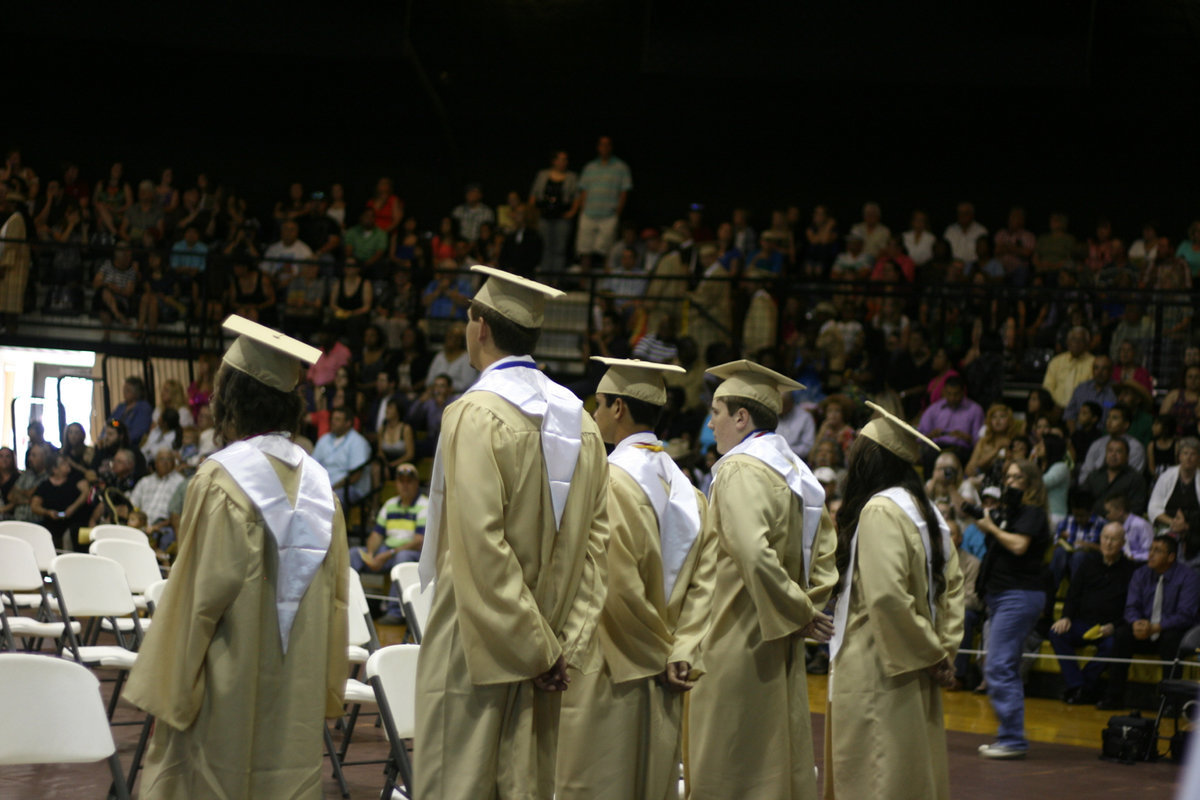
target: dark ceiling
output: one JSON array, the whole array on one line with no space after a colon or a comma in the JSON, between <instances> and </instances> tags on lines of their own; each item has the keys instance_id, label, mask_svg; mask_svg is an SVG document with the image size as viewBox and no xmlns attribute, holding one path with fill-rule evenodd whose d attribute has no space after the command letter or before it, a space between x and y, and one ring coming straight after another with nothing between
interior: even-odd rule
<instances>
[{"instance_id":1,"label":"dark ceiling","mask_svg":"<svg viewBox=\"0 0 1200 800\"><path fill-rule=\"evenodd\" d=\"M634 169L638 216L662 218L695 198L720 207L831 200L848 213L869 194L905 215L914 204L928 204L944 217L957 197L973 197L993 213L1018 200L1041 212L1053 205L1118 216L1200 217L1191 189L1198 166L1194 143L1200 116L1200 4L1180 0L932 3L834 3L691 0L449 0L310 9L294 4L193 5L187 11L158 5L29 5L0 12L17 106L0 130L0 145L20 145L45 170L63 157L79 160L93 179L109 160L124 159L136 176L170 163L180 173L205 169L265 200L278 195L293 176L315 183L344 180L361 193L376 174L394 174L412 204L427 216L452 204L467 179L483 179L493 202L508 187L525 187L551 147L568 147L577 165L589 156L596 133L609 131Z\"/></svg>"}]
</instances>

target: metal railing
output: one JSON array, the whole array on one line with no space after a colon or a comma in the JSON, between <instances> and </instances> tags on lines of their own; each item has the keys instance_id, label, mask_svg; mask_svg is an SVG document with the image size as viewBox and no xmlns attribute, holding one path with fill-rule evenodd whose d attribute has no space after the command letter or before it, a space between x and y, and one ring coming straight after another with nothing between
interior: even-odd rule
<instances>
[{"instance_id":1,"label":"metal railing","mask_svg":"<svg viewBox=\"0 0 1200 800\"><path fill-rule=\"evenodd\" d=\"M1054 352L1062 326L1074 305L1085 310L1093 323L1114 306L1136 304L1145 307L1152 321L1140 362L1157 376L1172 376L1193 329L1171 332L1183 317L1191 316L1195 302L1190 291L1091 286L1070 288L944 283L920 286L903 282L806 280L782 275L756 277L700 276L692 266L680 273L678 259L668 274L569 269L558 273L538 273L535 277L568 291L564 299L547 305L545 328L538 354L564 374L581 374L586 368L586 355L607 311L616 312L632 339L655 330L664 319L675 319L674 334L695 339L702 358L706 342L721 341L737 352L743 349L747 315L752 309L755 323L767 326L770 348L782 345L785 330L810 329L831 304L836 317L847 304L857 312L897 298L909 314L923 315L934 345L965 320L982 314L997 332L1009 316L1028 326L1042 307L1052 307L1055 321L1031 341L1023 341L1027 331L1018 331L1017 354L1030 347ZM332 259L244 258L213 246L204 257L204 268L189 278L198 287L186 312L176 324L160 326L153 338L96 340L104 326L89 316L93 277L112 256L114 244L31 242L34 311L22 317L21 329L55 330L57 344L128 356L172 355L192 359L198 352L224 348L220 327L233 264L240 261L254 267L278 262L296 273L303 264L317 264L326 304L312 327L321 328L331 320L337 265ZM54 252L65 247L79 250L78 269L70 282L82 291L83 309L65 315L46 310L43 297L65 277L55 273ZM447 318L428 315L421 301L426 285L412 285L408 324L419 324L435 344L452 321L465 317L461 309ZM377 290L386 290L401 265L386 258L369 269L367 277ZM277 294L278 321L287 328L286 294ZM465 269L453 273L477 286L480 276ZM150 251L132 247L133 258L144 263ZM417 281L437 274L413 269L408 272ZM771 302L753 300L761 288ZM383 321L377 309L368 317L371 322ZM776 315L771 325L764 315L769 309ZM164 264L169 266L173 254L163 252ZM764 334L755 329L759 345Z\"/></svg>"}]
</instances>

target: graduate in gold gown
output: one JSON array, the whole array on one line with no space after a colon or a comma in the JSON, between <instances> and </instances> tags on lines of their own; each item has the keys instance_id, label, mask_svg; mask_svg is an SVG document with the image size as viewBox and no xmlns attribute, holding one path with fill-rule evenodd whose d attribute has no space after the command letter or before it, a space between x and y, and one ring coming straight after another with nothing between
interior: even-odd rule
<instances>
[{"instance_id":1,"label":"graduate in gold gown","mask_svg":"<svg viewBox=\"0 0 1200 800\"><path fill-rule=\"evenodd\" d=\"M805 670L805 636L825 642L832 632L832 619L821 612L836 583L836 535L819 482L774 430L782 404L781 391L802 388L798 382L744 359L708 370L724 380L713 395L711 426L722 457L715 466L705 535L715 535L719 544L710 632L700 647L706 674L691 693L688 729L691 800L814 800L817 796Z\"/></svg>"},{"instance_id":2,"label":"graduate in gold gown","mask_svg":"<svg viewBox=\"0 0 1200 800\"><path fill-rule=\"evenodd\" d=\"M838 563L841 580L835 614L835 633L831 645L830 698L825 727L825 795L826 799L946 800L950 797L941 690L954 680L953 662L963 631L963 581L948 526L927 497L913 464L919 463L921 443L938 447L903 421L870 402L866 404L879 414L864 427L850 450L845 497L837 518L839 540Z\"/></svg>"},{"instance_id":3,"label":"graduate in gold gown","mask_svg":"<svg viewBox=\"0 0 1200 800\"><path fill-rule=\"evenodd\" d=\"M420 572L425 586L436 577L435 595L418 663L413 796L419 800L531 800L552 797L561 691L568 689L568 666L586 674L600 668L594 633L605 599L605 553L608 539L607 463L600 433L575 396L543 375L529 356L540 334L546 297L562 294L555 289L486 266L472 268L489 276L468 309L467 346L471 364L482 372L476 384L446 409L435 461Z\"/></svg>"},{"instance_id":4,"label":"graduate in gold gown","mask_svg":"<svg viewBox=\"0 0 1200 800\"><path fill-rule=\"evenodd\" d=\"M701 536L707 501L664 450L653 429L667 400L664 374L685 372L681 367L624 359L593 357L610 366L598 385L595 419L604 441L616 446L609 458L609 502L608 591L599 631L603 669L575 676L564 696L560 724L556 788L556 800L665 800L678 797L684 695L703 675L698 649L708 626L716 551L715 538Z\"/></svg>"},{"instance_id":5,"label":"graduate in gold gown","mask_svg":"<svg viewBox=\"0 0 1200 800\"><path fill-rule=\"evenodd\" d=\"M289 440L303 413L303 401L295 390L303 360L312 364L320 352L240 317L230 317L225 327L240 335L225 355L212 402L217 429L231 445L207 458L189 486L182 515L179 554L123 696L156 717L142 781L141 798L321 798L324 719L340 715L347 668L347 550L344 523L325 470Z\"/></svg>"}]
</instances>

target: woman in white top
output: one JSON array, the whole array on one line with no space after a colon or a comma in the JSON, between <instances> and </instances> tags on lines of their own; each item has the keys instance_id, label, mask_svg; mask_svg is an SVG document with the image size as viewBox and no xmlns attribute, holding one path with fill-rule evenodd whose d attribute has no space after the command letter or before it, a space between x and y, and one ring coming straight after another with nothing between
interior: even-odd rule
<instances>
[{"instance_id":1,"label":"woman in white top","mask_svg":"<svg viewBox=\"0 0 1200 800\"><path fill-rule=\"evenodd\" d=\"M933 253L933 244L937 237L928 230L928 217L924 211L917 210L913 212L910 230L903 233L902 237L905 250L914 263L919 266L924 265L932 259Z\"/></svg>"}]
</instances>

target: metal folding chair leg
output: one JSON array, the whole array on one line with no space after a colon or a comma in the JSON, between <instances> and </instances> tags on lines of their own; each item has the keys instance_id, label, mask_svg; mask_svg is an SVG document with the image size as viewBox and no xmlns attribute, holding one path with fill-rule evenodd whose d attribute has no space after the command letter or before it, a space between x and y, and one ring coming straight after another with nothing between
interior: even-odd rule
<instances>
[{"instance_id":1,"label":"metal folding chair leg","mask_svg":"<svg viewBox=\"0 0 1200 800\"><path fill-rule=\"evenodd\" d=\"M342 766L337 754L329 728L327 724L323 724L324 739L327 752L332 765L334 775L339 785L342 797L349 798L350 796L347 784L343 773Z\"/></svg>"}]
</instances>

